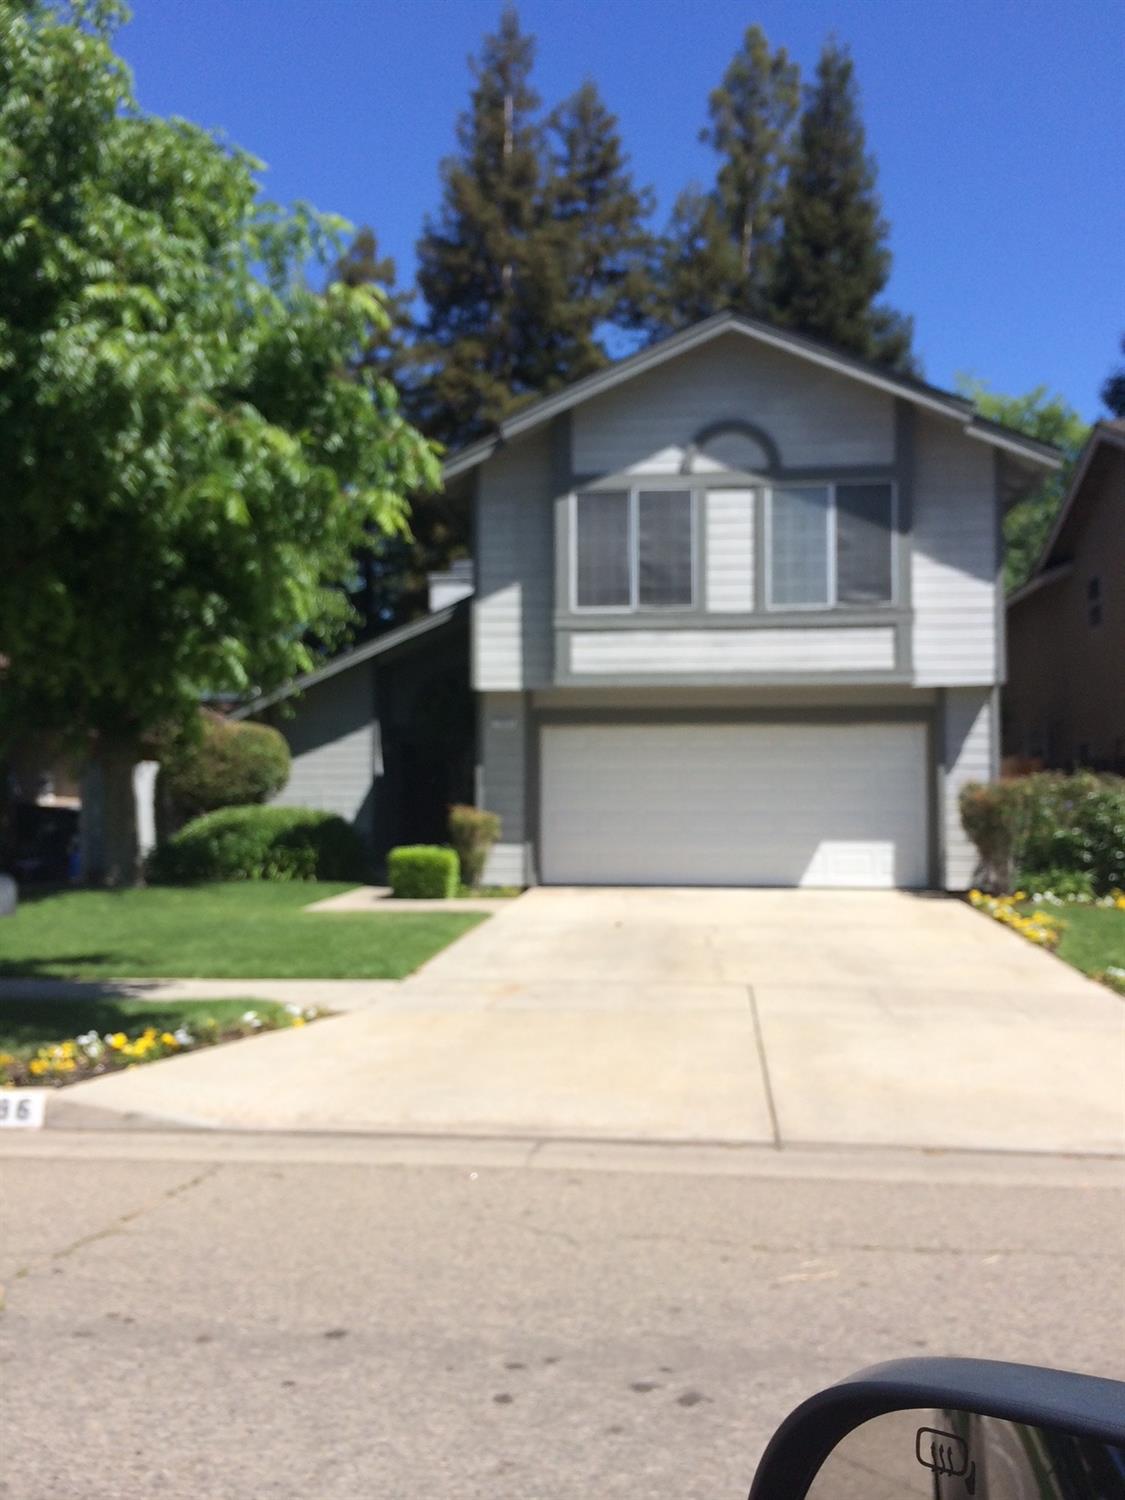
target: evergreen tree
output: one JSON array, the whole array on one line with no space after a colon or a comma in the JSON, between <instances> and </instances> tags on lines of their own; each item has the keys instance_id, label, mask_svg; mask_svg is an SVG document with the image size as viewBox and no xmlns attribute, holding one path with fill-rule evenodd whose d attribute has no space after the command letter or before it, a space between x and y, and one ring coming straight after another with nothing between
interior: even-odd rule
<instances>
[{"instance_id":1,"label":"evergreen tree","mask_svg":"<svg viewBox=\"0 0 1125 1500\"><path fill-rule=\"evenodd\" d=\"M715 184L709 191L693 186L678 197L659 254L650 330L656 337L724 308L735 308L759 316L770 316L769 291L780 232L780 209L792 126L799 102L799 74L783 48L772 54L762 29L752 26L709 100L709 121L700 138L714 148L720 159Z\"/></svg>"},{"instance_id":2,"label":"evergreen tree","mask_svg":"<svg viewBox=\"0 0 1125 1500\"><path fill-rule=\"evenodd\" d=\"M692 184L677 197L667 231L661 243L653 274L654 292L648 324L650 335L656 339L732 305L738 270L737 250L725 227L715 194Z\"/></svg>"},{"instance_id":3,"label":"evergreen tree","mask_svg":"<svg viewBox=\"0 0 1125 1500\"><path fill-rule=\"evenodd\" d=\"M427 305L418 352L424 370L412 414L428 434L450 445L461 445L496 425L518 398L534 390L540 362L534 344L536 294L533 271L542 268L543 139L536 116L539 100L529 84L535 43L521 32L515 7L507 5L496 34L486 36L480 59L471 61L474 80L469 106L456 127L460 153L442 164L443 202L437 219L427 220L418 248L418 284Z\"/></svg>"},{"instance_id":4,"label":"evergreen tree","mask_svg":"<svg viewBox=\"0 0 1125 1500\"><path fill-rule=\"evenodd\" d=\"M1125 366L1124 364L1106 378L1101 390L1101 398L1114 417L1125 418ZM1125 335L1121 341L1122 354L1125 354Z\"/></svg>"},{"instance_id":5,"label":"evergreen tree","mask_svg":"<svg viewBox=\"0 0 1125 1500\"><path fill-rule=\"evenodd\" d=\"M732 289L732 304L758 316L768 313L768 289L779 237L781 205L791 130L800 101L799 71L783 48L771 54L766 36L758 26L751 26L709 103L710 123L701 136L721 157L714 197L724 228L736 251L736 283Z\"/></svg>"},{"instance_id":6,"label":"evergreen tree","mask_svg":"<svg viewBox=\"0 0 1125 1500\"><path fill-rule=\"evenodd\" d=\"M889 278L891 256L886 244L888 229L876 191L876 168L866 149L852 61L847 50L830 40L823 50L799 126L783 202L783 232L770 298L774 317L785 325L896 369L910 369L911 321L875 302Z\"/></svg>"},{"instance_id":7,"label":"evergreen tree","mask_svg":"<svg viewBox=\"0 0 1125 1500\"><path fill-rule=\"evenodd\" d=\"M351 288L372 287L377 291L385 314L385 326L374 327L357 358L357 366L371 370L378 376L392 380L401 388L405 380L409 362L407 354L414 323L411 308L415 293L397 288L396 266L393 257L379 255L377 235L369 226L360 228L333 268L331 280Z\"/></svg>"},{"instance_id":8,"label":"evergreen tree","mask_svg":"<svg viewBox=\"0 0 1125 1500\"><path fill-rule=\"evenodd\" d=\"M552 113L549 123L551 141L550 176L545 196L541 262L533 281L540 291L539 307L541 367L536 383L543 393L603 366L608 358L602 339L608 325L637 327L651 299L650 274L653 241L643 222L653 208L651 191L635 187L622 144L616 117L607 109L594 82L587 81Z\"/></svg>"}]
</instances>

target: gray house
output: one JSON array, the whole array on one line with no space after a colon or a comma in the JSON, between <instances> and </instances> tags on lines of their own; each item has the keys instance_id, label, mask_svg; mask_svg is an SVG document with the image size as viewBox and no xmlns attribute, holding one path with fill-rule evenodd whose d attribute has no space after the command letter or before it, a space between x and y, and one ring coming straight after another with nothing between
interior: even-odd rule
<instances>
[{"instance_id":1,"label":"gray house","mask_svg":"<svg viewBox=\"0 0 1125 1500\"><path fill-rule=\"evenodd\" d=\"M473 577L438 580L432 615L345 655L289 690L305 688L288 732L296 765L285 799L342 810L385 848L388 718L419 672L461 671L476 703L472 795L503 819L487 878L500 883L665 884L965 888L976 861L958 820L959 787L997 772L1005 642L999 521L1003 510L1060 461L1056 450L979 418L966 400L752 320L724 312L530 406L446 464L446 482L471 494L474 518ZM261 699L243 712L267 714L276 704Z\"/></svg>"}]
</instances>

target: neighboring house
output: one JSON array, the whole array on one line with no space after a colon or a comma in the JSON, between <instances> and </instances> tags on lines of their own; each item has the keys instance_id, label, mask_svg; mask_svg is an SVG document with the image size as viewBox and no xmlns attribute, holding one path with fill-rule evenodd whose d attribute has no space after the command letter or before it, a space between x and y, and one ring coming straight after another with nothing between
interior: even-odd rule
<instances>
[{"instance_id":1,"label":"neighboring house","mask_svg":"<svg viewBox=\"0 0 1125 1500\"><path fill-rule=\"evenodd\" d=\"M382 797L383 669L410 676L402 651L453 629L460 609L469 613L467 679L476 700L475 799L503 819L485 878L505 882L965 888L973 880L975 855L961 828L957 795L964 781L996 775L999 756L998 690L1005 673L1000 511L1060 464L1056 450L979 418L967 400L734 314L718 314L526 408L446 463L446 483L472 495L475 575L473 599L367 644L313 675L288 729L296 765L287 798L340 808L385 847L369 813Z\"/></svg>"},{"instance_id":2,"label":"neighboring house","mask_svg":"<svg viewBox=\"0 0 1125 1500\"><path fill-rule=\"evenodd\" d=\"M1097 424L1081 456L1047 543L1027 582L1008 601L1009 678L1004 697L1004 749L1007 754L1055 768L1089 767L1125 772L1125 420Z\"/></svg>"}]
</instances>

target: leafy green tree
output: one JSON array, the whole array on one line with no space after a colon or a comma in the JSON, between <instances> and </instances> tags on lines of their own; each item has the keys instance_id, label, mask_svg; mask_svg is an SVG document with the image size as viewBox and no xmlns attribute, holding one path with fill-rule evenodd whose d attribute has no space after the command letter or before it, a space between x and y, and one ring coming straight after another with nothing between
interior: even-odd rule
<instances>
[{"instance_id":1,"label":"leafy green tree","mask_svg":"<svg viewBox=\"0 0 1125 1500\"><path fill-rule=\"evenodd\" d=\"M202 694L269 687L314 663L308 640L339 641L351 616L344 587L369 524L394 534L406 526L405 495L439 483L434 453L400 414L394 389L374 376L348 377L348 360L387 319L374 291L337 284L317 295L298 272L313 256L329 261L341 225L304 208L288 213L259 199L256 161L186 122L141 114L111 42L125 11L112 0L0 0L0 491L0 651L0 736L13 726L67 731L99 768L105 837L88 874L111 883L129 883L138 875L131 771L148 742L193 718Z\"/></svg>"},{"instance_id":2,"label":"leafy green tree","mask_svg":"<svg viewBox=\"0 0 1125 1500\"><path fill-rule=\"evenodd\" d=\"M537 114L539 99L530 84L535 42L521 31L515 7L507 5L496 33L486 36L480 59L470 61L474 79L469 105L456 127L459 153L442 163L443 201L437 217L427 221L418 246L418 285L426 304L418 351L422 368L415 414L424 431L448 445L460 445L490 429L523 397L535 391L540 362L534 343L537 291L534 271L542 266L544 140Z\"/></svg>"},{"instance_id":3,"label":"leafy green tree","mask_svg":"<svg viewBox=\"0 0 1125 1500\"><path fill-rule=\"evenodd\" d=\"M1009 592L1025 582L1046 541L1068 483L1071 471L1090 430L1078 413L1060 394L1052 394L1046 386L1039 386L1022 396L1009 396L994 392L981 380L965 374L957 376L957 390L972 400L981 415L1063 449L1066 459L1063 470L1046 478L1032 493L1012 507L1004 518L1005 582Z\"/></svg>"},{"instance_id":4,"label":"leafy green tree","mask_svg":"<svg viewBox=\"0 0 1125 1500\"><path fill-rule=\"evenodd\" d=\"M408 378L410 342L414 331L413 305L415 293L398 287L396 262L393 257L380 255L375 230L363 225L356 233L332 269L331 281L352 288L373 288L379 295L384 315L371 329L368 339L355 358L356 364L392 381L401 392Z\"/></svg>"},{"instance_id":5,"label":"leafy green tree","mask_svg":"<svg viewBox=\"0 0 1125 1500\"><path fill-rule=\"evenodd\" d=\"M911 369L911 321L876 303L890 274L891 256L886 244L888 229L876 190L876 167L867 150L852 59L846 50L830 39L821 53L814 85L809 90L799 126L783 202L782 236L770 297L773 313L780 323L896 369Z\"/></svg>"},{"instance_id":6,"label":"leafy green tree","mask_svg":"<svg viewBox=\"0 0 1125 1500\"><path fill-rule=\"evenodd\" d=\"M1125 418L1125 365L1123 365L1109 375L1101 388L1101 396L1104 403L1114 417ZM1122 354L1125 354L1125 335L1121 341Z\"/></svg>"}]
</instances>

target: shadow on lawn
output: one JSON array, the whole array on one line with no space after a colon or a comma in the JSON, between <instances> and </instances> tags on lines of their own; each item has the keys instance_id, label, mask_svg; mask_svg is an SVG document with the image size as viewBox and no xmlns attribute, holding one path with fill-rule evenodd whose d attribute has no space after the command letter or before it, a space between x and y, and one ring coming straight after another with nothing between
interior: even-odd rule
<instances>
[{"instance_id":1,"label":"shadow on lawn","mask_svg":"<svg viewBox=\"0 0 1125 1500\"><path fill-rule=\"evenodd\" d=\"M137 998L108 990L103 994L46 998L0 998L0 1050L15 1050L59 1042L91 1030L103 1034L121 1031L130 1036L150 1026L160 1030L175 1030L184 1020L184 1005L138 1004ZM198 1010L206 1015L208 1005L201 1003Z\"/></svg>"},{"instance_id":2,"label":"shadow on lawn","mask_svg":"<svg viewBox=\"0 0 1125 1500\"><path fill-rule=\"evenodd\" d=\"M58 966L104 965L116 960L115 955L103 952L52 955L49 959L0 960L0 980L26 980L30 991L64 995L72 992L76 994L92 993L120 994L127 992L120 984L107 983L94 979L78 980L61 977L52 971Z\"/></svg>"}]
</instances>

